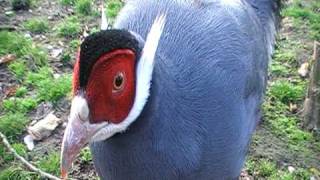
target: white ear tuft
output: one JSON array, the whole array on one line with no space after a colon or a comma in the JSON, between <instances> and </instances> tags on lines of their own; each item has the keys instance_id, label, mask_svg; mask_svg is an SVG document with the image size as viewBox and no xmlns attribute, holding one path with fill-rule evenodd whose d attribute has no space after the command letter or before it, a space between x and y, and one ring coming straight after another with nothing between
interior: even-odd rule
<instances>
[{"instance_id":1,"label":"white ear tuft","mask_svg":"<svg viewBox=\"0 0 320 180\"><path fill-rule=\"evenodd\" d=\"M101 30L107 30L108 29L108 25L107 18L106 19L104 4L102 4L101 11L102 11L101 14Z\"/></svg>"},{"instance_id":2,"label":"white ear tuft","mask_svg":"<svg viewBox=\"0 0 320 180\"><path fill-rule=\"evenodd\" d=\"M145 43L145 45L142 52L141 60L145 61L146 60L150 61L154 61L154 57L159 43L160 38L164 28L166 17L166 15L164 14L157 16L153 24L150 29L150 31L147 36Z\"/></svg>"},{"instance_id":3,"label":"white ear tuft","mask_svg":"<svg viewBox=\"0 0 320 180\"><path fill-rule=\"evenodd\" d=\"M137 77L136 90L136 96L134 104L132 110L134 112L136 112L135 118L140 114L149 96L154 65L156 52L164 27L165 23L166 15L162 14L157 16L152 25L146 39L144 48L143 48L141 57L138 63L137 67L137 71L136 79Z\"/></svg>"},{"instance_id":4,"label":"white ear tuft","mask_svg":"<svg viewBox=\"0 0 320 180\"><path fill-rule=\"evenodd\" d=\"M145 45L142 51L142 54L137 66L136 77L136 94L135 101L131 110L127 118L135 120L138 117L146 103L149 96L150 92L151 83L154 66L156 51L164 28L166 16L164 15L158 15L155 20L151 27L146 40Z\"/></svg>"}]
</instances>

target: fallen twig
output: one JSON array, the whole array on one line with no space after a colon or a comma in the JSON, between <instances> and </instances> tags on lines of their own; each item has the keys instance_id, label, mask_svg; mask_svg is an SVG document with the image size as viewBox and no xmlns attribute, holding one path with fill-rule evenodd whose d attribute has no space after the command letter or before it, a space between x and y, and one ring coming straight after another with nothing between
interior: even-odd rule
<instances>
[{"instance_id":1,"label":"fallen twig","mask_svg":"<svg viewBox=\"0 0 320 180\"><path fill-rule=\"evenodd\" d=\"M26 160L26 159L19 155L12 147L8 141L6 137L3 133L0 132L0 137L1 135L2 141L3 143L10 152L26 166L31 170L41 175L42 176L52 180L61 180L61 179L55 176L45 172L37 168Z\"/></svg>"}]
</instances>

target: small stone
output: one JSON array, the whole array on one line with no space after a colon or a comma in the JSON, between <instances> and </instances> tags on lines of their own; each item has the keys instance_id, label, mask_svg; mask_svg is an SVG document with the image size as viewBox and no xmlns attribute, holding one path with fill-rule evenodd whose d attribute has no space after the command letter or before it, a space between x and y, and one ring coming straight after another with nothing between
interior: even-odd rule
<instances>
[{"instance_id":1,"label":"small stone","mask_svg":"<svg viewBox=\"0 0 320 180\"><path fill-rule=\"evenodd\" d=\"M53 58L57 58L62 52L64 50L60 49L53 49L51 52L51 54Z\"/></svg>"},{"instance_id":2,"label":"small stone","mask_svg":"<svg viewBox=\"0 0 320 180\"><path fill-rule=\"evenodd\" d=\"M15 13L12 11L7 11L6 10L5 15L10 16L11 16Z\"/></svg>"},{"instance_id":3,"label":"small stone","mask_svg":"<svg viewBox=\"0 0 320 180\"><path fill-rule=\"evenodd\" d=\"M59 17L60 16L59 12L56 12L52 15L55 17Z\"/></svg>"},{"instance_id":4,"label":"small stone","mask_svg":"<svg viewBox=\"0 0 320 180\"><path fill-rule=\"evenodd\" d=\"M27 33L23 36L26 38L31 38L31 35L28 33Z\"/></svg>"},{"instance_id":5,"label":"small stone","mask_svg":"<svg viewBox=\"0 0 320 180\"><path fill-rule=\"evenodd\" d=\"M39 39L40 39L41 36L39 35L35 35L34 38Z\"/></svg>"},{"instance_id":6,"label":"small stone","mask_svg":"<svg viewBox=\"0 0 320 180\"><path fill-rule=\"evenodd\" d=\"M64 43L61 41L58 42L60 46L64 46Z\"/></svg>"},{"instance_id":7,"label":"small stone","mask_svg":"<svg viewBox=\"0 0 320 180\"><path fill-rule=\"evenodd\" d=\"M318 180L313 176L312 177L311 175L310 180Z\"/></svg>"},{"instance_id":8,"label":"small stone","mask_svg":"<svg viewBox=\"0 0 320 180\"><path fill-rule=\"evenodd\" d=\"M53 46L49 44L45 47L49 50L52 50L53 48Z\"/></svg>"},{"instance_id":9,"label":"small stone","mask_svg":"<svg viewBox=\"0 0 320 180\"><path fill-rule=\"evenodd\" d=\"M291 112L295 113L298 109L298 108L297 104L293 104L291 103L290 102L289 107L290 112Z\"/></svg>"},{"instance_id":10,"label":"small stone","mask_svg":"<svg viewBox=\"0 0 320 180\"><path fill-rule=\"evenodd\" d=\"M31 135L28 135L24 137L24 142L27 146L28 150L30 150L30 151L34 149L34 141Z\"/></svg>"},{"instance_id":11,"label":"small stone","mask_svg":"<svg viewBox=\"0 0 320 180\"><path fill-rule=\"evenodd\" d=\"M67 11L73 13L74 12L72 8L68 8Z\"/></svg>"},{"instance_id":12,"label":"small stone","mask_svg":"<svg viewBox=\"0 0 320 180\"><path fill-rule=\"evenodd\" d=\"M61 75L56 73L53 75L55 79L59 79L57 78L61 77Z\"/></svg>"},{"instance_id":13,"label":"small stone","mask_svg":"<svg viewBox=\"0 0 320 180\"><path fill-rule=\"evenodd\" d=\"M31 9L27 10L31 13L33 12Z\"/></svg>"},{"instance_id":14,"label":"small stone","mask_svg":"<svg viewBox=\"0 0 320 180\"><path fill-rule=\"evenodd\" d=\"M50 20L50 21L54 19L52 16L48 16L48 20Z\"/></svg>"},{"instance_id":15,"label":"small stone","mask_svg":"<svg viewBox=\"0 0 320 180\"><path fill-rule=\"evenodd\" d=\"M295 168L292 166L288 166L288 170L291 174L292 173L295 171Z\"/></svg>"}]
</instances>

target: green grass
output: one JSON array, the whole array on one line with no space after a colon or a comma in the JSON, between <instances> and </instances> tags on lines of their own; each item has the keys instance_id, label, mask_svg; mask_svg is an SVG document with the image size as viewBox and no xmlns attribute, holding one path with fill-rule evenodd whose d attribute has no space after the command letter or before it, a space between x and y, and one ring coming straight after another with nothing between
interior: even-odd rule
<instances>
[{"instance_id":1,"label":"green grass","mask_svg":"<svg viewBox=\"0 0 320 180\"><path fill-rule=\"evenodd\" d=\"M17 79L23 79L24 76L27 71L28 68L27 68L25 60L21 59L16 59L14 62L10 63L8 67L11 72L15 75Z\"/></svg>"},{"instance_id":2,"label":"green grass","mask_svg":"<svg viewBox=\"0 0 320 180\"><path fill-rule=\"evenodd\" d=\"M273 163L267 160L263 159L262 158L259 162L259 164L257 166L257 172L258 172L260 176L265 177L269 177L275 174L276 174L277 170L276 165Z\"/></svg>"},{"instance_id":3,"label":"green grass","mask_svg":"<svg viewBox=\"0 0 320 180\"><path fill-rule=\"evenodd\" d=\"M27 74L26 81L27 84L34 86L37 92L37 99L40 101L50 101L55 102L59 100L59 99L67 94L71 91L71 76L69 75L63 75L57 78L53 78L53 74L51 69L47 67L43 67L37 72L30 72Z\"/></svg>"},{"instance_id":4,"label":"green grass","mask_svg":"<svg viewBox=\"0 0 320 180\"><path fill-rule=\"evenodd\" d=\"M90 0L77 0L76 3L76 12L80 14L81 15L91 15L93 10L92 3L92 1Z\"/></svg>"},{"instance_id":5,"label":"green grass","mask_svg":"<svg viewBox=\"0 0 320 180\"><path fill-rule=\"evenodd\" d=\"M15 54L19 57L20 57L26 54L27 51L25 50L29 50L31 46L31 42L30 39L28 39L17 33L4 31L0 31L0 55L11 54Z\"/></svg>"},{"instance_id":6,"label":"green grass","mask_svg":"<svg viewBox=\"0 0 320 180\"><path fill-rule=\"evenodd\" d=\"M272 75L275 76L281 77L285 77L289 76L291 72L290 69L290 65L289 65L275 61L272 61L271 63L270 70Z\"/></svg>"},{"instance_id":7,"label":"green grass","mask_svg":"<svg viewBox=\"0 0 320 180\"><path fill-rule=\"evenodd\" d=\"M304 95L306 86L305 83L298 80L295 84L283 79L276 79L269 88L267 92L267 97L265 102L263 106L264 118L266 122L266 126L270 127L273 133L280 138L285 140L295 149L301 149L301 151L304 151L306 142L313 142L316 140L311 133L306 131L302 130L300 123L299 116L292 114L289 110L289 103L301 103Z\"/></svg>"},{"instance_id":8,"label":"green grass","mask_svg":"<svg viewBox=\"0 0 320 180\"><path fill-rule=\"evenodd\" d=\"M257 177L263 178L267 178L275 175L278 173L277 170L276 164L266 159L257 159L259 160L248 159L246 162L245 167L249 174L253 174Z\"/></svg>"},{"instance_id":9,"label":"green grass","mask_svg":"<svg viewBox=\"0 0 320 180\"><path fill-rule=\"evenodd\" d=\"M3 99L0 104L0 131L6 135L11 143L14 149L21 155L28 158L28 153L25 146L19 143L22 135L26 130L27 125L30 123L28 113L35 109L39 103L45 101L55 103L65 96L69 94L71 90L71 74L62 74L56 78L54 72L48 63L47 52L33 42L31 38L26 38L22 33L14 32L0 31L0 56L11 54L16 55L16 59L9 63L5 64L18 81L18 88L13 97ZM30 172L15 159L0 142L0 180L5 179L43 179L36 173ZM81 30L79 20L75 17L68 17L59 26L57 30L58 34L67 38L73 38L79 35ZM37 161L33 162L41 169L52 174L59 175L59 165L60 167L59 153L54 152ZM23 27L27 30L34 33L40 33L49 32L49 24L47 20L39 18L34 18L23 23ZM75 53L80 44L80 40L73 40L67 54L69 59L65 59L66 63L71 60L71 53ZM88 14L86 3L90 1L77 1L78 14ZM90 158L88 153L83 154L84 160L89 160Z\"/></svg>"},{"instance_id":10,"label":"green grass","mask_svg":"<svg viewBox=\"0 0 320 180\"><path fill-rule=\"evenodd\" d=\"M286 169L285 169L278 167L274 161L263 158L259 159L253 159L249 158L246 162L245 167L249 174L253 175L255 179L259 179L278 180L309 180L311 175L311 174L310 170L303 169L301 168L297 168L292 172L290 172Z\"/></svg>"},{"instance_id":11,"label":"green grass","mask_svg":"<svg viewBox=\"0 0 320 180\"><path fill-rule=\"evenodd\" d=\"M21 113L26 113L34 109L37 105L37 101L33 98L20 98L10 97L12 98L3 100L3 104L2 105L3 109L7 112L13 112L13 113L17 111Z\"/></svg>"},{"instance_id":12,"label":"green grass","mask_svg":"<svg viewBox=\"0 0 320 180\"><path fill-rule=\"evenodd\" d=\"M71 76L63 73L60 77L54 78L52 69L48 66L46 53L41 48L37 46L29 39L18 33L1 31L0 34L0 55L13 54L17 55L17 59L8 64L8 68L15 76L19 81L19 87L16 91L15 96L4 99L1 103L0 108L1 112L0 117L0 131L6 135L17 151L21 156L26 156L27 152L24 145L16 143L26 129L29 122L28 113L36 108L40 102L45 101L55 102L68 94L71 90ZM32 173L25 170L17 162L9 152L0 143L0 165L6 167L6 169L1 168L0 179L41 179L36 173ZM39 161L38 164L40 168L52 173L58 174L59 164L59 154L50 154L49 156Z\"/></svg>"},{"instance_id":13,"label":"green grass","mask_svg":"<svg viewBox=\"0 0 320 180\"><path fill-rule=\"evenodd\" d=\"M78 36L81 30L79 21L77 17L73 16L68 18L64 20L63 21L63 22L58 25L58 34L63 37L70 38L74 38Z\"/></svg>"},{"instance_id":14,"label":"green grass","mask_svg":"<svg viewBox=\"0 0 320 180\"><path fill-rule=\"evenodd\" d=\"M48 31L49 29L49 24L47 20L43 18L33 18L28 20L23 24L25 28L31 32L36 33L43 33Z\"/></svg>"},{"instance_id":15,"label":"green grass","mask_svg":"<svg viewBox=\"0 0 320 180\"><path fill-rule=\"evenodd\" d=\"M320 145L315 138L312 133L305 131L301 128L300 121L299 117L296 115L291 113L287 104L285 104L278 100L273 100L269 96L266 101L263 105L263 113L264 121L265 126L269 128L274 135L283 141L287 144L291 151L297 151L301 154L303 153L307 154L311 152L310 151L307 144L311 143L315 146Z\"/></svg>"},{"instance_id":16,"label":"green grass","mask_svg":"<svg viewBox=\"0 0 320 180\"><path fill-rule=\"evenodd\" d=\"M47 53L41 48L37 46L29 39L24 37L23 35L13 32L0 31L0 56L3 55L10 54L14 54L16 55L18 59L23 59L28 65L37 67L38 66L42 66L47 64Z\"/></svg>"},{"instance_id":17,"label":"green grass","mask_svg":"<svg viewBox=\"0 0 320 180\"><path fill-rule=\"evenodd\" d=\"M77 53L78 49L80 46L80 41L76 39L71 41L68 48L64 49L64 50L60 58L61 62L64 64L72 63L72 55Z\"/></svg>"},{"instance_id":18,"label":"green grass","mask_svg":"<svg viewBox=\"0 0 320 180\"><path fill-rule=\"evenodd\" d=\"M54 78L51 68L47 67L47 60L46 56L40 48L35 47L31 40L25 38L21 35L17 33L5 32L0 32L0 55L11 54L17 54L17 59L8 65L8 67L22 83L32 87L37 91L37 101L32 101L29 99L16 99L19 105L15 105L16 110L22 113L27 112L34 107L37 103L33 102L47 101L56 101L67 94L71 89L71 76L63 75L58 78ZM10 100L6 100L4 104L5 104L5 109L10 109L12 102L10 104ZM74 21L73 17L70 21ZM23 93L26 93L25 89ZM24 54L28 54L27 56Z\"/></svg>"},{"instance_id":19,"label":"green grass","mask_svg":"<svg viewBox=\"0 0 320 180\"><path fill-rule=\"evenodd\" d=\"M16 91L15 94L16 97L22 97L26 95L28 91L28 89L24 86L19 87Z\"/></svg>"},{"instance_id":20,"label":"green grass","mask_svg":"<svg viewBox=\"0 0 320 180\"><path fill-rule=\"evenodd\" d=\"M308 1L297 1L295 0L292 5L285 7L282 12L283 16L287 17L294 22L291 32L283 38L278 40L274 55L269 69L271 82L266 93L265 101L263 105L263 127L267 132L271 132L273 137L278 138L284 145L287 149L279 152L282 157L284 152L296 154L302 157L316 157L320 146L319 141L314 133L303 130L302 126L301 117L290 109L290 104L296 104L298 109L295 111L301 111L307 85L306 80L302 79L298 76L298 69L300 66L300 52L305 53L306 48L312 52L312 47L309 47L305 41L319 40L319 35L320 31L314 26L320 25L319 11L320 3L314 0ZM272 160L260 157L276 158L279 156L270 157L260 152L253 154L246 162L246 168L249 174L256 179L285 180L308 179L312 176L317 176L319 171L315 169L311 171L308 167L299 167L299 165L304 166L305 162L299 162L302 160L291 159L287 162L294 164L295 171L290 173L287 168L277 159ZM296 37L310 31L309 36L305 36L302 40ZM257 135L255 138L259 139L260 144L266 137L261 137Z\"/></svg>"},{"instance_id":21,"label":"green grass","mask_svg":"<svg viewBox=\"0 0 320 180\"><path fill-rule=\"evenodd\" d=\"M68 94L71 90L71 76L67 75L62 75L62 76L56 79L47 79L40 82L36 85L38 89L38 97L42 100L55 102L57 101L64 96Z\"/></svg>"},{"instance_id":22,"label":"green grass","mask_svg":"<svg viewBox=\"0 0 320 180\"><path fill-rule=\"evenodd\" d=\"M30 180L38 180L43 179L36 173L27 171L27 170L18 163L14 162L12 162L9 167L8 167L0 172L0 180ZM50 173L54 175L59 176L60 168L60 154L57 152L50 152L49 155L42 158L38 161L34 163L37 167L46 172ZM24 156L26 155L26 150L23 144L13 144L14 149L21 155ZM0 158L1 156L1 145L0 143ZM14 160L12 159L8 159L6 162ZM4 155L8 156L8 153ZM13 158L13 156L10 157Z\"/></svg>"},{"instance_id":23,"label":"green grass","mask_svg":"<svg viewBox=\"0 0 320 180\"><path fill-rule=\"evenodd\" d=\"M81 42L79 41L81 40L75 39L71 41L70 40L70 45L72 49L73 50L77 50L77 48L79 48Z\"/></svg>"},{"instance_id":24,"label":"green grass","mask_svg":"<svg viewBox=\"0 0 320 180\"><path fill-rule=\"evenodd\" d=\"M12 146L20 156L25 157L27 154L27 149L25 145L21 143L14 143L16 144L12 144Z\"/></svg>"},{"instance_id":25,"label":"green grass","mask_svg":"<svg viewBox=\"0 0 320 180\"><path fill-rule=\"evenodd\" d=\"M9 162L14 160L14 156L9 152L8 151L1 143L0 145L0 166L4 166L5 165ZM19 143L16 143L12 144L12 146L20 156L25 157L26 157L27 153L27 150L24 144Z\"/></svg>"},{"instance_id":26,"label":"green grass","mask_svg":"<svg viewBox=\"0 0 320 180\"><path fill-rule=\"evenodd\" d=\"M107 0L109 1L105 1L107 6L106 10L106 14L108 17L109 18L114 19L117 15L123 6L124 4L118 0Z\"/></svg>"},{"instance_id":27,"label":"green grass","mask_svg":"<svg viewBox=\"0 0 320 180\"><path fill-rule=\"evenodd\" d=\"M44 101L50 101L55 102L59 100L59 99L67 94L71 91L71 75L62 75L58 78L54 78L53 74L52 69L46 66L41 67L36 71L27 71L27 67L24 64L24 62L18 62L18 61L9 65L9 69L15 74L17 78L21 80L27 86L34 88L36 91L36 99L32 102L36 103L26 103L32 101L25 99L14 99L15 102L12 102L12 100L4 100L5 108L9 110L10 104L15 104L16 102L21 105L16 105L13 109L24 113L31 109L33 109L35 105L39 102ZM19 92L22 90L17 91L19 97ZM23 94L23 89L21 93ZM26 93L25 89L24 93Z\"/></svg>"},{"instance_id":28,"label":"green grass","mask_svg":"<svg viewBox=\"0 0 320 180\"><path fill-rule=\"evenodd\" d=\"M72 56L73 54L77 54L78 49L80 46L80 41L77 39L70 41L69 46L69 47L64 49L60 58L61 62L64 64L72 63Z\"/></svg>"},{"instance_id":29,"label":"green grass","mask_svg":"<svg viewBox=\"0 0 320 180\"><path fill-rule=\"evenodd\" d=\"M92 161L92 155L89 148L87 147L83 149L80 151L80 157L81 161L87 163L91 161Z\"/></svg>"},{"instance_id":30,"label":"green grass","mask_svg":"<svg viewBox=\"0 0 320 180\"><path fill-rule=\"evenodd\" d=\"M320 14L319 12L320 2L314 1L303 2L303 4L301 1L295 0L293 4L294 5L289 6L282 11L282 15L285 16L292 17L296 20L300 20L301 23L306 23L306 24L310 29L310 37L316 40L320 40Z\"/></svg>"},{"instance_id":31,"label":"green grass","mask_svg":"<svg viewBox=\"0 0 320 180\"><path fill-rule=\"evenodd\" d=\"M0 172L0 179L3 180L32 180L39 179L37 174L33 172L30 172L25 170L19 165L13 165L8 168L5 169Z\"/></svg>"},{"instance_id":32,"label":"green grass","mask_svg":"<svg viewBox=\"0 0 320 180\"><path fill-rule=\"evenodd\" d=\"M274 54L273 57L274 55L273 59L276 61L281 62L288 62L290 63L295 62L296 58L296 53L291 50L292 51L288 50L277 49Z\"/></svg>"},{"instance_id":33,"label":"green grass","mask_svg":"<svg viewBox=\"0 0 320 180\"><path fill-rule=\"evenodd\" d=\"M76 0L59 0L60 4L64 6L71 5L75 4Z\"/></svg>"},{"instance_id":34,"label":"green grass","mask_svg":"<svg viewBox=\"0 0 320 180\"><path fill-rule=\"evenodd\" d=\"M18 112L7 112L6 114L1 116L0 119L0 131L6 135L9 139L17 139L25 129L26 126L28 122L29 122L27 116L26 118L25 114Z\"/></svg>"},{"instance_id":35,"label":"green grass","mask_svg":"<svg viewBox=\"0 0 320 180\"><path fill-rule=\"evenodd\" d=\"M43 158L37 162L38 167L39 167L44 171L55 175L59 175L60 169L60 154L57 152L50 152L49 155Z\"/></svg>"},{"instance_id":36,"label":"green grass","mask_svg":"<svg viewBox=\"0 0 320 180\"><path fill-rule=\"evenodd\" d=\"M270 97L274 98L275 101L279 101L283 103L287 104L291 102L296 102L302 100L304 96L305 90L305 84L303 83L293 83L288 81L288 80L281 79L273 82L269 88L268 95Z\"/></svg>"},{"instance_id":37,"label":"green grass","mask_svg":"<svg viewBox=\"0 0 320 180\"><path fill-rule=\"evenodd\" d=\"M71 57L71 53L68 51L64 51L62 54L60 59L62 63L66 64L67 63L71 62L72 58Z\"/></svg>"}]
</instances>

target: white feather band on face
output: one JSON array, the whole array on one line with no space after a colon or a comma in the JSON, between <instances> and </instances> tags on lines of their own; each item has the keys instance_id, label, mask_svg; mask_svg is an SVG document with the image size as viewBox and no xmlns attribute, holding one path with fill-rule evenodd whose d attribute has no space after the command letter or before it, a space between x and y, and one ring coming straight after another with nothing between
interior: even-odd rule
<instances>
[{"instance_id":1,"label":"white feather band on face","mask_svg":"<svg viewBox=\"0 0 320 180\"><path fill-rule=\"evenodd\" d=\"M138 62L136 73L136 91L135 100L131 109L128 115L121 123L117 124L113 124L111 123L107 126L101 129L92 139L92 141L99 141L104 140L112 136L116 133L120 132L125 131L130 124L139 116L143 109L146 103L149 96L154 65L156 51L159 43L162 32L163 32L166 18L166 15L162 14L157 16L147 36L140 60Z\"/></svg>"}]
</instances>

